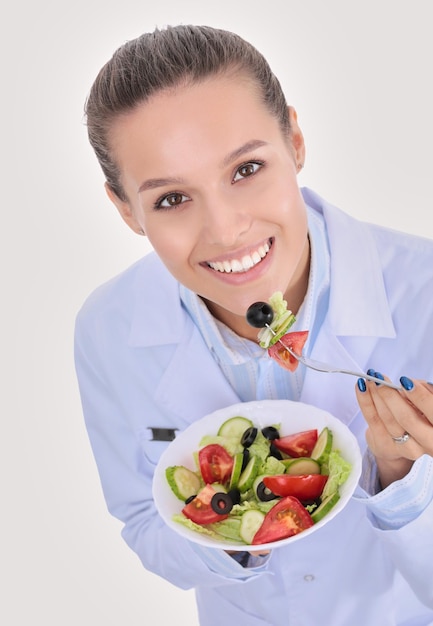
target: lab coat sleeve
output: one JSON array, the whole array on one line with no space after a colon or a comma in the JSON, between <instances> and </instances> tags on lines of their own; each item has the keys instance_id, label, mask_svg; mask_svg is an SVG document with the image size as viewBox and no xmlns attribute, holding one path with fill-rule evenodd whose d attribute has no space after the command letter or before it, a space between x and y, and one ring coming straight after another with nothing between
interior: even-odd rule
<instances>
[{"instance_id":1,"label":"lab coat sleeve","mask_svg":"<svg viewBox=\"0 0 433 626\"><path fill-rule=\"evenodd\" d=\"M415 462L407 476L371 496L364 490L358 493L358 497L364 498L374 530L387 549L393 562L409 583L419 599L433 609L433 545L431 539L431 531L433 527L433 457L424 455Z\"/></svg>"},{"instance_id":2,"label":"lab coat sleeve","mask_svg":"<svg viewBox=\"0 0 433 626\"><path fill-rule=\"evenodd\" d=\"M135 432L130 426L127 413L127 402L119 393L120 382L106 363L104 351L95 349L94 344L98 344L98 329L94 326L91 331L78 317L75 335L75 361L85 421L108 509L111 514L123 522L122 536L131 549L138 555L145 568L166 579L176 586L185 589L200 586L216 586L238 581L242 583L253 577L263 574L263 568L245 568L222 550L204 548L181 537L166 525L157 512L152 497L152 477L154 468L143 453Z\"/></svg>"}]
</instances>

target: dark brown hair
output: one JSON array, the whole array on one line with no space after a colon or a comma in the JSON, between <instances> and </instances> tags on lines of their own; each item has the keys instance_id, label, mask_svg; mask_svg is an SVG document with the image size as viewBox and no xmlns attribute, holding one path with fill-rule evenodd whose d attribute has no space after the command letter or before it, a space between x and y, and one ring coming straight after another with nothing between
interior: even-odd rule
<instances>
[{"instance_id":1,"label":"dark brown hair","mask_svg":"<svg viewBox=\"0 0 433 626\"><path fill-rule=\"evenodd\" d=\"M290 132L286 101L279 82L272 72L265 58L249 43L234 33L205 26L181 25L146 33L120 47L100 71L90 91L85 107L89 140L95 152L108 184L120 199L127 200L121 184L119 170L111 153L108 138L111 125L117 117L130 111L158 92L184 84L193 84L211 77L231 72L242 74L251 79L258 89L264 103L272 115L278 119L284 133Z\"/></svg>"}]
</instances>

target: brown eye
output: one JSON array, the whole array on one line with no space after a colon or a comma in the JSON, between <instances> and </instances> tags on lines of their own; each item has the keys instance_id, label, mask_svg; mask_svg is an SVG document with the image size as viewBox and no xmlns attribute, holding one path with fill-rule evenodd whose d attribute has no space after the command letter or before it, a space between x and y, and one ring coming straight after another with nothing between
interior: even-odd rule
<instances>
[{"instance_id":1,"label":"brown eye","mask_svg":"<svg viewBox=\"0 0 433 626\"><path fill-rule=\"evenodd\" d=\"M169 208L176 207L183 204L184 202L189 200L188 196L178 192L174 192L164 196L157 201L155 205L156 208Z\"/></svg>"},{"instance_id":2,"label":"brown eye","mask_svg":"<svg viewBox=\"0 0 433 626\"><path fill-rule=\"evenodd\" d=\"M263 164L259 162L248 162L243 164L236 170L235 175L232 182L236 182L242 179L253 175L261 168Z\"/></svg>"},{"instance_id":3,"label":"brown eye","mask_svg":"<svg viewBox=\"0 0 433 626\"><path fill-rule=\"evenodd\" d=\"M176 193L174 194L172 194L166 197L166 201L170 206L174 206L181 203L182 201L182 194Z\"/></svg>"},{"instance_id":4,"label":"brown eye","mask_svg":"<svg viewBox=\"0 0 433 626\"><path fill-rule=\"evenodd\" d=\"M238 171L241 176L248 176L254 173L255 169L253 164L251 163L250 163L241 167Z\"/></svg>"}]
</instances>

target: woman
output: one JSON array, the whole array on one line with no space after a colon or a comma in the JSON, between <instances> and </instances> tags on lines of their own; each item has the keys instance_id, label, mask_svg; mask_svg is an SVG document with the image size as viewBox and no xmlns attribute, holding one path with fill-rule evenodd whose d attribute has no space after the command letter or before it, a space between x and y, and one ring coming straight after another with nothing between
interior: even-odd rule
<instances>
[{"instance_id":1,"label":"woman","mask_svg":"<svg viewBox=\"0 0 433 626\"><path fill-rule=\"evenodd\" d=\"M433 624L433 560L431 556L433 444L433 393L426 379L433 379L433 364L426 340L433 320L433 242L357 222L296 182L305 160L305 147L294 109L287 106L279 84L260 53L236 35L207 27L182 26L153 32L123 45L102 69L91 90L86 109L89 137L105 175L107 192L127 224L139 235L147 235L155 251L95 291L78 314L76 333L76 364L85 418L109 510L124 522L123 537L147 568L182 588L195 588L202 625L239 624L411 625ZM172 435L209 412L234 403L264 398L290 398L329 410L352 429L366 455L361 487L345 510L319 532L265 556L233 555L189 543L165 526L155 510L151 494L153 469ZM292 375L274 363L257 344L256 331L246 323L245 312L251 303L268 298L280 290L298 318L294 328L310 330L306 351L315 358L366 371L372 364L393 379L403 376L401 393L360 379L355 391L346 376L321 374L300 366Z\"/></svg>"}]
</instances>

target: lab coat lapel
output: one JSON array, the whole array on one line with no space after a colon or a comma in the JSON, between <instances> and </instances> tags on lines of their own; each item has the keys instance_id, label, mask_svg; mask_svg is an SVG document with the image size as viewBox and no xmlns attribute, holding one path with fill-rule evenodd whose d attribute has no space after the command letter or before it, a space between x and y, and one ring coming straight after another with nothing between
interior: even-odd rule
<instances>
[{"instance_id":1,"label":"lab coat lapel","mask_svg":"<svg viewBox=\"0 0 433 626\"><path fill-rule=\"evenodd\" d=\"M180 417L186 425L218 409L240 402L240 398L234 391L221 371L198 331L190 322L189 327L189 337L178 344L169 365L164 374L156 391L156 397L159 404L163 406L170 412Z\"/></svg>"},{"instance_id":2,"label":"lab coat lapel","mask_svg":"<svg viewBox=\"0 0 433 626\"><path fill-rule=\"evenodd\" d=\"M308 206L324 215L329 242L331 283L328 313L309 356L342 368L363 372L373 365L372 355L379 339L383 337L395 338L395 330L381 270L381 261L376 243L368 227L325 202L313 192L304 188L303 193ZM300 400L322 407L336 415L347 425L359 411L354 388L357 379L344 374L321 373L307 368Z\"/></svg>"},{"instance_id":3,"label":"lab coat lapel","mask_svg":"<svg viewBox=\"0 0 433 626\"><path fill-rule=\"evenodd\" d=\"M159 349L162 355L167 350L172 350L172 357L155 391L155 400L162 410L174 415L186 425L207 414L223 407L240 402L239 398L222 373L200 334L190 318L181 306L179 294L179 286L155 254L150 254L144 261L135 278L134 289L135 296L129 335L129 345L134 348L151 347L157 356Z\"/></svg>"},{"instance_id":4,"label":"lab coat lapel","mask_svg":"<svg viewBox=\"0 0 433 626\"><path fill-rule=\"evenodd\" d=\"M343 374L317 372L307 368L305 374L304 382L300 400L306 403L312 404L330 412L348 425L359 411L355 393L356 378ZM312 358L355 371L364 372L368 369L372 352L378 338L350 338L350 352L345 345L347 338L338 338L324 328L319 335L311 355Z\"/></svg>"}]
</instances>

